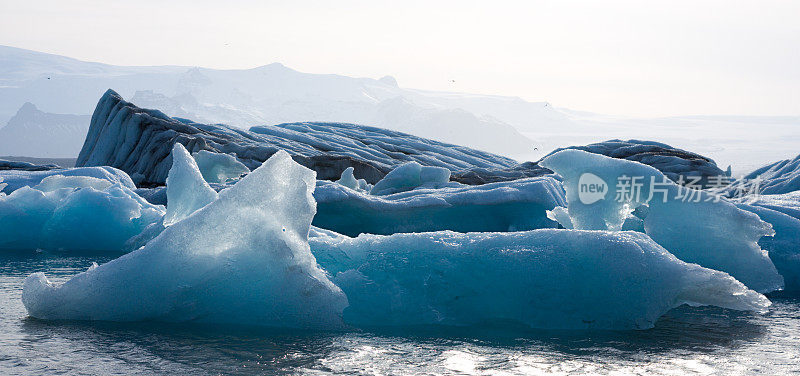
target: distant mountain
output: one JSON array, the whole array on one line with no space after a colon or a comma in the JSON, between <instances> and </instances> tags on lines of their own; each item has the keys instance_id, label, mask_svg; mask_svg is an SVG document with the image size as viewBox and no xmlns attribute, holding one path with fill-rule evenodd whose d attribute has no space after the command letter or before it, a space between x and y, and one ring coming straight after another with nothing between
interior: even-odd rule
<instances>
[{"instance_id":1,"label":"distant mountain","mask_svg":"<svg viewBox=\"0 0 800 376\"><path fill-rule=\"evenodd\" d=\"M33 102L46 111L65 113L90 114L104 91L111 88L138 105L158 109L170 116L186 118L199 122L222 123L244 128L253 126L305 121L350 122L405 131L441 141L460 144L510 156L529 153L535 144L506 122L482 113L474 113L460 105L472 105L469 101L455 101L399 87L395 79L389 76L380 79L356 78L331 74L312 74L299 72L277 63L244 70L219 70L194 67L125 67L85 62L60 56L0 46L0 121L25 102ZM415 125L408 124L409 118L419 122Z\"/></svg>"},{"instance_id":2,"label":"distant mountain","mask_svg":"<svg viewBox=\"0 0 800 376\"><path fill-rule=\"evenodd\" d=\"M25 103L0 131L0 155L21 156L30 156L54 158L64 158L75 157L81 149L89 127L90 115L75 115L47 113L39 110L31 103Z\"/></svg>"},{"instance_id":3,"label":"distant mountain","mask_svg":"<svg viewBox=\"0 0 800 376\"><path fill-rule=\"evenodd\" d=\"M415 105L406 99L398 97L380 102L377 107L374 117L367 123L378 124L384 127L419 136L439 140L483 150L492 151L499 154L510 154L529 153L533 147L531 140L525 137L520 137L516 129L512 126L486 115L480 117L460 108L425 108Z\"/></svg>"},{"instance_id":4,"label":"distant mountain","mask_svg":"<svg viewBox=\"0 0 800 376\"><path fill-rule=\"evenodd\" d=\"M307 121L356 123L397 130L445 142L459 144L522 160L537 160L555 148L599 142L614 138L655 140L710 156L723 166L732 165L735 175L776 160L795 156L800 138L800 117L740 116L693 116L654 118L633 118L597 114L557 108L546 102L529 102L517 97L417 90L400 87L391 75L378 79L350 77L332 74L312 74L299 72L277 63L249 69L221 70L182 66L127 67L85 62L65 57L10 47L0 46L0 124L5 124L25 102L35 103L42 111L55 113L90 114L109 87L139 106L158 109L168 115L190 119L202 123L223 123L246 129L253 126Z\"/></svg>"},{"instance_id":5,"label":"distant mountain","mask_svg":"<svg viewBox=\"0 0 800 376\"><path fill-rule=\"evenodd\" d=\"M34 103L45 112L86 115L91 114L99 98L110 87L114 87L123 92L132 94L137 90L147 89L163 91L174 87L179 74L186 71L188 67L121 67L98 63L85 62L61 56L43 53L11 47L0 46L0 124L4 123L26 102Z\"/></svg>"}]
</instances>

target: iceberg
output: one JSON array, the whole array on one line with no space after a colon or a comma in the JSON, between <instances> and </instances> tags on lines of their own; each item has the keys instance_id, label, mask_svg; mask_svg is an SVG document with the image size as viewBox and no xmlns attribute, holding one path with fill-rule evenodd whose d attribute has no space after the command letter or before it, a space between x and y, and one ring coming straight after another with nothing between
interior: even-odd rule
<instances>
[{"instance_id":1,"label":"iceberg","mask_svg":"<svg viewBox=\"0 0 800 376\"><path fill-rule=\"evenodd\" d=\"M783 280L765 251L757 243L762 236L772 236L774 232L770 224L761 220L757 215L738 208L726 199L698 190L682 187L668 180L655 168L636 162L613 158L578 150L563 150L542 160L540 164L563 176L569 216L575 229L601 230L620 230L635 209L643 205L648 205L647 215L642 219L645 233L681 260L728 273L752 289L764 293L783 289Z\"/></svg>"},{"instance_id":2,"label":"iceberg","mask_svg":"<svg viewBox=\"0 0 800 376\"><path fill-rule=\"evenodd\" d=\"M51 175L42 179L40 183L32 188L27 186L14 190L10 195L0 195L0 242L0 250L31 250L36 249L78 251L125 251L128 240L136 236L153 223L159 222L164 214L164 207L152 205L124 185L88 176L73 176Z\"/></svg>"},{"instance_id":3,"label":"iceberg","mask_svg":"<svg viewBox=\"0 0 800 376\"><path fill-rule=\"evenodd\" d=\"M408 191L419 187L432 188L439 188L448 186L450 179L451 171L446 168L423 166L416 162L409 162L395 168L382 179L375 184L370 193L374 195L385 195ZM457 182L453 184L459 185Z\"/></svg>"},{"instance_id":4,"label":"iceberg","mask_svg":"<svg viewBox=\"0 0 800 376\"><path fill-rule=\"evenodd\" d=\"M546 211L566 205L561 184L550 176L472 186L450 182L447 187L438 189L420 188L404 192L380 196L369 195L369 185L362 179L357 180L346 171L338 182L317 180L314 195L317 205L317 212L312 222L316 226L353 237L361 233L383 234L387 235L399 232L422 232L444 230L467 232L517 231L556 227L557 223L547 218ZM180 204L165 194L170 188L169 183L167 188L162 187L136 190L153 204L167 204L167 210ZM212 197L208 187L196 178L190 185ZM209 184L217 192L228 189L231 185ZM183 187L174 192L186 191ZM173 221L165 221L167 225Z\"/></svg>"},{"instance_id":5,"label":"iceberg","mask_svg":"<svg viewBox=\"0 0 800 376\"><path fill-rule=\"evenodd\" d=\"M472 186L451 182L448 187L436 189L417 188L409 191L379 196L372 195L334 182L318 181L314 195L318 208L313 225L351 236L366 233L386 235L401 232L423 232L440 230L492 232L517 231L556 227L557 223L547 218L546 211L566 204L560 182L550 177L542 177Z\"/></svg>"},{"instance_id":6,"label":"iceberg","mask_svg":"<svg viewBox=\"0 0 800 376\"><path fill-rule=\"evenodd\" d=\"M636 140L621 140L616 139L582 146L573 146L556 149L543 158L544 159L563 150L580 150L615 158L638 162L655 168L668 178L675 182L693 182L691 178L699 178L695 183L700 187L715 187L724 182L716 178L727 176L725 172L719 168L712 159L695 153L673 147L666 144L652 141Z\"/></svg>"},{"instance_id":7,"label":"iceberg","mask_svg":"<svg viewBox=\"0 0 800 376\"><path fill-rule=\"evenodd\" d=\"M202 175L205 180L210 183L225 183L231 180L237 179L250 172L250 169L240 162L232 155L212 152L205 150L201 150L196 153L193 156Z\"/></svg>"},{"instance_id":8,"label":"iceberg","mask_svg":"<svg viewBox=\"0 0 800 376\"><path fill-rule=\"evenodd\" d=\"M800 219L788 215L768 208L743 204L736 204L740 208L756 214L763 220L771 224L775 232L775 236L763 236L758 243L763 249L767 251L778 272L784 277L785 286L782 295L800 296Z\"/></svg>"},{"instance_id":9,"label":"iceberg","mask_svg":"<svg viewBox=\"0 0 800 376\"><path fill-rule=\"evenodd\" d=\"M371 191L372 187L365 179L356 179L354 175L354 167L349 167L344 170L339 180L334 181L339 184L354 190L358 190L363 192L367 192Z\"/></svg>"},{"instance_id":10,"label":"iceberg","mask_svg":"<svg viewBox=\"0 0 800 376\"><path fill-rule=\"evenodd\" d=\"M113 184L118 184L124 187L132 190L137 189L130 177L124 172L116 168L104 166L92 167L68 168L64 169L56 168L43 171L41 170L30 171L22 170L0 170L0 176L7 185L1 190L8 194L22 187L30 187L35 186L41 182L45 178L56 175L67 177L73 176L78 177L87 177L101 179L105 180Z\"/></svg>"},{"instance_id":11,"label":"iceberg","mask_svg":"<svg viewBox=\"0 0 800 376\"><path fill-rule=\"evenodd\" d=\"M535 162L524 162L515 166L503 168L473 168L468 170L456 171L451 174L451 180L464 184L471 185L479 185L498 182L509 181L539 176L552 175L552 171L540 166Z\"/></svg>"},{"instance_id":12,"label":"iceberg","mask_svg":"<svg viewBox=\"0 0 800 376\"><path fill-rule=\"evenodd\" d=\"M173 163L166 181L167 210L163 222L164 226L168 226L187 217L196 211L217 199L218 195L216 191L210 187L202 175L197 163L181 144L175 143L171 154Z\"/></svg>"},{"instance_id":13,"label":"iceberg","mask_svg":"<svg viewBox=\"0 0 800 376\"><path fill-rule=\"evenodd\" d=\"M315 209L313 172L293 162L287 153L278 152L260 167L218 195L217 199L170 225L141 248L105 264L93 266L60 285L49 281L43 273L34 273L24 281L22 301L30 316L42 319L227 323L294 328L340 329L390 325L462 325L510 321L541 328L645 329L651 327L660 315L679 304L712 305L741 310L764 311L771 302L724 273L680 261L642 233L624 232L545 230L509 233L470 233L440 232L391 235L364 235L354 238L310 226ZM173 202L191 198L197 183L205 184L187 152L180 146L175 146L170 182L175 178Z\"/></svg>"},{"instance_id":14,"label":"iceberg","mask_svg":"<svg viewBox=\"0 0 800 376\"><path fill-rule=\"evenodd\" d=\"M29 314L40 319L62 319L128 321L152 320L156 321L246 324L277 327L339 329L343 327L342 312L347 303L345 295L317 265L308 245L307 237L316 206L312 196L315 179L313 172L293 162L286 152L277 152L261 166L220 194L218 199L170 226L143 247L105 264L90 269L61 284L51 283L42 272L33 274L24 281L22 300Z\"/></svg>"},{"instance_id":15,"label":"iceberg","mask_svg":"<svg viewBox=\"0 0 800 376\"><path fill-rule=\"evenodd\" d=\"M13 161L2 159L0 159L0 171L9 170L34 171L46 171L56 169L60 169L61 167L57 165L53 164L35 164L30 162L20 161Z\"/></svg>"},{"instance_id":16,"label":"iceberg","mask_svg":"<svg viewBox=\"0 0 800 376\"><path fill-rule=\"evenodd\" d=\"M783 194L778 194L750 196L744 196L736 201L745 201L750 203L755 206L759 206L780 212L798 219L800 219L800 191L795 191Z\"/></svg>"},{"instance_id":17,"label":"iceberg","mask_svg":"<svg viewBox=\"0 0 800 376\"><path fill-rule=\"evenodd\" d=\"M93 115L85 142L76 162L77 166L112 166L127 172L139 186L163 186L171 164L169 156L174 143L181 143L192 153L206 151L231 155L250 169L255 168L280 149L290 153L295 161L317 172L317 178L327 180L337 180L346 168L353 167L355 174L373 185L394 168L407 162L415 161L422 165L443 167L455 172L477 168L510 168L519 164L511 159L461 146L443 143L385 129L344 123L294 123L253 127L246 131L219 124L202 124L179 118L172 118L157 110L144 109L124 100L114 91L108 90L99 101Z\"/></svg>"},{"instance_id":18,"label":"iceberg","mask_svg":"<svg viewBox=\"0 0 800 376\"><path fill-rule=\"evenodd\" d=\"M740 310L762 311L771 304L764 296L749 289L727 274L681 261L643 234L630 232L582 231L544 229L525 232L505 233L465 233L444 232L347 237L314 229L309 241L316 259L348 297L349 306L343 312L345 323L361 327L396 325L467 325L491 322L514 322L536 328L563 329L648 329L665 312L680 305L713 305Z\"/></svg>"},{"instance_id":19,"label":"iceberg","mask_svg":"<svg viewBox=\"0 0 800 376\"><path fill-rule=\"evenodd\" d=\"M728 191L732 196L742 192L746 193L757 187L757 194L766 195L775 195L788 193L800 190L800 154L794 158L775 162L762 167L746 175L732 184Z\"/></svg>"}]
</instances>

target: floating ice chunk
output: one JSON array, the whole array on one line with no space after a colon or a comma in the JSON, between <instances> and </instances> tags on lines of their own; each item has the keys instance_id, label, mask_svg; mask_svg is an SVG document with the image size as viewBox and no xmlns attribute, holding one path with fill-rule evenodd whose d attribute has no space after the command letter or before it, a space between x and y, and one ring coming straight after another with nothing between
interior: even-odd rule
<instances>
[{"instance_id":1,"label":"floating ice chunk","mask_svg":"<svg viewBox=\"0 0 800 376\"><path fill-rule=\"evenodd\" d=\"M26 186L16 190L9 195L0 196L0 243L0 249L7 250L31 250L39 248L41 236L41 230L45 223L51 216L57 205L57 200L49 198L42 192Z\"/></svg>"},{"instance_id":2,"label":"floating ice chunk","mask_svg":"<svg viewBox=\"0 0 800 376\"><path fill-rule=\"evenodd\" d=\"M358 326L411 325L431 324L466 325L495 321L513 321L538 328L646 329L652 327L660 315L679 305L713 305L740 310L763 311L771 304L764 296L749 289L727 274L681 261L643 234L632 232L579 231L549 229L510 233L459 233L449 232L398 234L389 236L367 235L351 238L322 230L312 231L311 248L320 265L333 275L332 280L346 293L350 305L344 311L345 323Z\"/></svg>"},{"instance_id":3,"label":"floating ice chunk","mask_svg":"<svg viewBox=\"0 0 800 376\"><path fill-rule=\"evenodd\" d=\"M567 208L573 224L576 229L598 230L620 230L625 220L633 211L637 207L647 200L649 191L620 200L614 198L615 183L623 176L632 176L641 177L639 183L645 180L649 181L650 177L663 176L659 171L654 168L635 162L607 157L583 151L568 149L551 155L541 161L539 165L553 170L564 178L564 187L568 204Z\"/></svg>"},{"instance_id":4,"label":"floating ice chunk","mask_svg":"<svg viewBox=\"0 0 800 376\"><path fill-rule=\"evenodd\" d=\"M0 177L0 197L6 195L3 191L3 189L8 185L5 183L3 183L3 179L4 178Z\"/></svg>"},{"instance_id":5,"label":"floating ice chunk","mask_svg":"<svg viewBox=\"0 0 800 376\"><path fill-rule=\"evenodd\" d=\"M619 159L624 159L641 163L654 167L667 177L676 182L690 182L703 187L714 187L720 185L713 180L721 176L725 176L725 172L720 169L712 159L695 153L680 149L658 142L642 140L621 140L615 139L582 146L571 146L554 150L548 156L566 149L576 149Z\"/></svg>"},{"instance_id":6,"label":"floating ice chunk","mask_svg":"<svg viewBox=\"0 0 800 376\"><path fill-rule=\"evenodd\" d=\"M205 150L201 150L193 155L197 165L204 179L210 183L224 183L234 179L237 179L250 172L249 168L235 158L233 155L213 152Z\"/></svg>"},{"instance_id":7,"label":"floating ice chunk","mask_svg":"<svg viewBox=\"0 0 800 376\"><path fill-rule=\"evenodd\" d=\"M452 187L436 189L418 189L389 195L377 196L346 188L333 182L318 181L314 196L318 204L318 211L313 225L353 236L363 233L384 234L446 230L465 232L476 231L516 231L556 227L556 223L546 218L546 211L566 204L560 182L550 177L539 177L513 181L471 186L454 183Z\"/></svg>"},{"instance_id":8,"label":"floating ice chunk","mask_svg":"<svg viewBox=\"0 0 800 376\"><path fill-rule=\"evenodd\" d=\"M99 167L86 167L63 169L57 169L45 171L0 170L0 177L7 186L0 188L4 192L8 194L22 187L27 186L32 187L39 184L47 177L55 175L60 175L66 177L90 177L105 180L113 184L119 184L124 187L132 190L136 188L130 177L124 172L116 168L105 166Z\"/></svg>"},{"instance_id":9,"label":"floating ice chunk","mask_svg":"<svg viewBox=\"0 0 800 376\"><path fill-rule=\"evenodd\" d=\"M116 251L125 250L125 244L130 238L139 234L151 224L160 221L164 210L151 205L126 188L113 186L101 191L90 188L78 189L59 202L56 208L42 229L41 240L38 248L49 249L106 251Z\"/></svg>"},{"instance_id":10,"label":"floating ice chunk","mask_svg":"<svg viewBox=\"0 0 800 376\"><path fill-rule=\"evenodd\" d=\"M374 186L370 184L364 179L358 179L358 184L359 190L366 192L370 192L373 187Z\"/></svg>"},{"instance_id":11,"label":"floating ice chunk","mask_svg":"<svg viewBox=\"0 0 800 376\"><path fill-rule=\"evenodd\" d=\"M207 184L195 161L181 143L175 143L172 150L172 159L173 163L166 180L167 211L163 221L164 226L168 226L183 219L203 207L217 199L218 193Z\"/></svg>"},{"instance_id":12,"label":"floating ice chunk","mask_svg":"<svg viewBox=\"0 0 800 376\"><path fill-rule=\"evenodd\" d=\"M558 223L565 229L573 229L573 225L566 208L561 206L557 206L551 210L547 210L546 213L547 218Z\"/></svg>"},{"instance_id":13,"label":"floating ice chunk","mask_svg":"<svg viewBox=\"0 0 800 376\"><path fill-rule=\"evenodd\" d=\"M636 162L612 158L577 150L564 150L545 158L540 164L553 170L564 178L564 186L567 196L569 216L576 229L596 229L619 230L637 207L647 203L649 207L647 215L643 220L644 232L683 261L695 263L708 268L724 271L758 292L770 292L783 288L783 280L765 251L761 250L757 243L761 237L774 234L771 226L752 213L740 209L728 201L702 191L681 187L668 180L655 168Z\"/></svg>"},{"instance_id":14,"label":"floating ice chunk","mask_svg":"<svg viewBox=\"0 0 800 376\"><path fill-rule=\"evenodd\" d=\"M409 162L399 166L390 172L382 179L375 184L371 191L372 195L384 195L412 190L418 187L436 188L443 187L448 185L451 171L446 168L441 167L423 166L416 162Z\"/></svg>"},{"instance_id":15,"label":"floating ice chunk","mask_svg":"<svg viewBox=\"0 0 800 376\"><path fill-rule=\"evenodd\" d=\"M372 185L368 183L365 179L356 179L354 175L354 167L347 167L343 172L340 179L335 182L338 183L351 189L369 193L373 187Z\"/></svg>"},{"instance_id":16,"label":"floating ice chunk","mask_svg":"<svg viewBox=\"0 0 800 376\"><path fill-rule=\"evenodd\" d=\"M347 167L342 173L341 178L335 182L344 186L355 190L359 189L359 181L355 178L354 173L354 167Z\"/></svg>"},{"instance_id":17,"label":"floating ice chunk","mask_svg":"<svg viewBox=\"0 0 800 376\"><path fill-rule=\"evenodd\" d=\"M123 251L127 240L137 235L151 224L160 221L164 213L162 207L150 204L129 189L116 183L100 190L93 187L106 185L107 181L93 178L56 176L46 177L38 187L46 191L28 187L23 187L0 199L0 249L29 250L35 249L81 251Z\"/></svg>"},{"instance_id":18,"label":"floating ice chunk","mask_svg":"<svg viewBox=\"0 0 800 376\"><path fill-rule=\"evenodd\" d=\"M306 241L315 207L313 196L315 173L292 161L288 154L282 151L275 154L261 166L229 188L219 194L219 198L183 220L168 227L144 247L78 275L61 285L52 284L42 273L31 274L24 283L22 300L30 315L37 318L126 321L150 320L178 322L234 323L279 327L342 328L341 313L347 303L346 297L316 264Z\"/></svg>"},{"instance_id":19,"label":"floating ice chunk","mask_svg":"<svg viewBox=\"0 0 800 376\"><path fill-rule=\"evenodd\" d=\"M800 220L786 214L771 209L743 204L736 204L740 208L755 213L763 220L771 224L775 231L775 235L762 237L759 241L759 245L769 252L769 256L778 271L784 278L785 286L784 293L789 295L796 296L800 295Z\"/></svg>"},{"instance_id":20,"label":"floating ice chunk","mask_svg":"<svg viewBox=\"0 0 800 376\"><path fill-rule=\"evenodd\" d=\"M645 233L644 220L638 217L634 214L628 216L622 226L621 230L626 231L635 231Z\"/></svg>"}]
</instances>

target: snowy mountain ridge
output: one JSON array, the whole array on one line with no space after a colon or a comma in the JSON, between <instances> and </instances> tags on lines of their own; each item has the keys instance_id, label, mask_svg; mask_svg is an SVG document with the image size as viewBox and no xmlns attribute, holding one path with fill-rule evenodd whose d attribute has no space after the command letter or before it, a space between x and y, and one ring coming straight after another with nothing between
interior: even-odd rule
<instances>
[{"instance_id":1,"label":"snowy mountain ridge","mask_svg":"<svg viewBox=\"0 0 800 376\"><path fill-rule=\"evenodd\" d=\"M684 116L654 118L634 118L604 115L566 109L543 102L530 102L517 97L429 91L399 87L396 78L388 76L379 79L346 77L342 75L302 73L278 63L248 69L222 70L185 66L127 67L85 62L65 57L10 47L0 46L0 125L11 118L25 102L31 102L44 112L70 114L90 114L105 91L111 88L140 107L161 109L167 115L191 119L201 123L223 123L246 129L253 126L307 121L352 123L383 127L445 142L458 144L526 161L537 160L556 148L594 143L611 139L654 140L712 157L722 167L732 165L735 177L768 163L796 156L795 141L800 142L800 118L788 116ZM9 154L0 148L0 155Z\"/></svg>"},{"instance_id":2,"label":"snowy mountain ridge","mask_svg":"<svg viewBox=\"0 0 800 376\"><path fill-rule=\"evenodd\" d=\"M41 111L32 103L26 102L4 127L0 128L0 155L5 155L49 157L53 158L75 156L79 152L84 140L89 124L90 117L86 115L52 114Z\"/></svg>"}]
</instances>

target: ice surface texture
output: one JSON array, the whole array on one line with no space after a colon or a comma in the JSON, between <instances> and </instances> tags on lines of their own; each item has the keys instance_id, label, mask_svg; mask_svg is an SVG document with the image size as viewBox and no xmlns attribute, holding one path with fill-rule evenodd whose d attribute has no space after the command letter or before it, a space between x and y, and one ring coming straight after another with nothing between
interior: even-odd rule
<instances>
[{"instance_id":1,"label":"ice surface texture","mask_svg":"<svg viewBox=\"0 0 800 376\"><path fill-rule=\"evenodd\" d=\"M769 252L769 256L778 271L784 277L785 287L783 295L800 296L800 220L793 217L772 209L744 204L736 204L740 208L755 213L763 220L771 224L775 232L775 236L763 236L758 243L761 247Z\"/></svg>"},{"instance_id":2,"label":"ice surface texture","mask_svg":"<svg viewBox=\"0 0 800 376\"><path fill-rule=\"evenodd\" d=\"M349 305L344 311L345 322L358 326L409 325L433 324L466 325L497 321L511 321L539 328L645 329L652 327L657 318L670 309L682 304L711 305L743 310L763 310L770 304L763 296L750 290L727 274L680 261L643 234L631 232L536 230L516 233L460 233L448 232L401 234L388 236L364 235L354 238L318 233L310 238L311 247L319 263L348 297Z\"/></svg>"},{"instance_id":3,"label":"ice surface texture","mask_svg":"<svg viewBox=\"0 0 800 376\"><path fill-rule=\"evenodd\" d=\"M637 140L610 140L583 146L573 146L557 149L549 154L548 156L567 149L581 150L614 158L639 162L653 167L661 172L671 180L678 181L684 176L684 181L688 182L687 177L696 177L701 178L698 183L705 187L709 186L709 176L726 176L725 172L720 169L713 160L707 157L658 142Z\"/></svg>"},{"instance_id":4,"label":"ice surface texture","mask_svg":"<svg viewBox=\"0 0 800 376\"><path fill-rule=\"evenodd\" d=\"M312 196L315 180L313 172L293 162L287 153L279 152L231 188L220 193L219 198L188 217L168 227L144 247L108 263L92 268L61 285L52 284L41 272L29 276L24 283L23 303L31 316L44 319L69 319L131 321L146 320L227 323L303 328L342 328L341 313L348 302L341 290L332 283L318 266L306 240L316 206Z\"/></svg>"},{"instance_id":5,"label":"ice surface texture","mask_svg":"<svg viewBox=\"0 0 800 376\"><path fill-rule=\"evenodd\" d=\"M416 162L409 162L395 168L379 181L375 184L370 193L374 195L384 195L408 191L419 187L434 188L441 188L447 186L450 180L451 171L446 168L423 166Z\"/></svg>"},{"instance_id":6,"label":"ice surface texture","mask_svg":"<svg viewBox=\"0 0 800 376\"><path fill-rule=\"evenodd\" d=\"M739 180L732 185L729 190L734 193L738 189L747 192L754 188L754 180L758 179L758 194L772 195L777 194L783 194L800 190L800 154L797 157L776 162L762 167L750 173Z\"/></svg>"},{"instance_id":7,"label":"ice surface texture","mask_svg":"<svg viewBox=\"0 0 800 376\"><path fill-rule=\"evenodd\" d=\"M99 167L88 167L63 169L59 168L47 170L0 170L0 176L7 185L2 191L6 193L10 193L22 187L29 186L27 187L35 186L47 177L57 175L68 176L91 177L105 180L112 183L117 183L129 189L136 189L136 188L130 177L124 172L115 168L106 166Z\"/></svg>"},{"instance_id":8,"label":"ice surface texture","mask_svg":"<svg viewBox=\"0 0 800 376\"><path fill-rule=\"evenodd\" d=\"M352 236L362 233L389 234L400 232L419 232L449 230L464 232L517 231L557 227L556 222L547 219L546 211L566 204L560 182L548 176L474 186L462 185L452 182L449 187L438 189L418 189L389 195L377 196L369 194L369 185L362 180L343 176L351 185L359 184L359 188L354 189L340 182L318 180L314 195L317 202L317 212L312 223L316 226ZM168 188L137 189L136 192L155 204L166 205ZM211 184L212 188L217 191L227 189L230 185Z\"/></svg>"},{"instance_id":9,"label":"ice surface texture","mask_svg":"<svg viewBox=\"0 0 800 376\"><path fill-rule=\"evenodd\" d=\"M39 165L27 162L21 161L11 161L0 159L0 171L9 170L32 171L45 171L62 168L60 166L53 164Z\"/></svg>"},{"instance_id":10,"label":"ice surface texture","mask_svg":"<svg viewBox=\"0 0 800 376\"><path fill-rule=\"evenodd\" d=\"M206 150L201 150L193 155L200 172L205 180L210 183L225 183L231 180L237 179L251 171L242 163L237 160L234 156L227 154L211 152Z\"/></svg>"},{"instance_id":11,"label":"ice surface texture","mask_svg":"<svg viewBox=\"0 0 800 376\"><path fill-rule=\"evenodd\" d=\"M637 162L613 158L578 150L563 150L544 159L540 164L555 171L563 177L571 222L575 229L619 230L634 209L646 203L649 207L647 215L643 219L644 230L651 238L684 261L698 264L705 267L726 272L756 291L769 292L783 288L783 280L765 251L760 248L757 243L762 236L775 234L772 227L754 214L741 209L724 199L715 197L703 191L681 187L665 179L662 173L654 168ZM582 178L592 180L598 178L607 185L605 196L597 202L583 203L579 191ZM626 182L625 177L639 177L640 193L617 198L619 181ZM687 195L696 195L697 201Z\"/></svg>"},{"instance_id":12,"label":"ice surface texture","mask_svg":"<svg viewBox=\"0 0 800 376\"><path fill-rule=\"evenodd\" d=\"M339 180L335 182L339 184L354 190L356 190L368 193L373 187L363 179L356 179L354 175L354 167L349 167L344 170Z\"/></svg>"},{"instance_id":13,"label":"ice surface texture","mask_svg":"<svg viewBox=\"0 0 800 376\"><path fill-rule=\"evenodd\" d=\"M438 189L418 189L382 196L370 195L363 191L355 190L334 182L318 181L314 195L318 205L318 211L313 225L352 236L362 233L385 234L447 230L464 232L477 231L516 231L556 227L556 223L546 218L546 211L565 204L564 194L559 182L550 177L540 177L477 186L459 185Z\"/></svg>"},{"instance_id":14,"label":"ice surface texture","mask_svg":"<svg viewBox=\"0 0 800 376\"><path fill-rule=\"evenodd\" d=\"M447 144L380 128L338 123L297 123L254 127L249 131L235 129L222 125L200 124L185 120L171 118L156 110L141 109L123 99L110 89L100 100L93 115L86 141L76 162L78 166L90 166L107 165L117 167L130 174L137 184L150 185L163 185L171 165L170 154L173 143L182 143L192 154L203 150L234 155L249 168L256 168L279 149L288 151L296 162L316 171L319 179L336 180L347 167L354 167L354 174L374 184L395 167L412 160L426 166L439 166L455 171L477 168L506 168L518 165L514 160L460 146Z\"/></svg>"},{"instance_id":15,"label":"ice surface texture","mask_svg":"<svg viewBox=\"0 0 800 376\"><path fill-rule=\"evenodd\" d=\"M53 175L45 177L37 186L20 188L6 196L0 195L0 250L30 250L35 249L81 251L123 251L128 249L128 241L142 232L149 226L160 221L164 213L163 207L152 205L121 183L88 176L74 176Z\"/></svg>"},{"instance_id":16,"label":"ice surface texture","mask_svg":"<svg viewBox=\"0 0 800 376\"><path fill-rule=\"evenodd\" d=\"M746 196L739 200L749 202L756 206L764 207L770 209L789 215L800 220L800 191L794 191L792 192L783 194L761 195L754 197Z\"/></svg>"}]
</instances>

